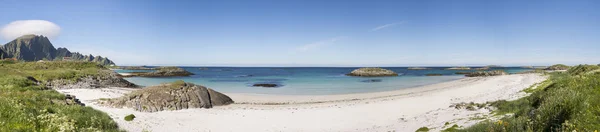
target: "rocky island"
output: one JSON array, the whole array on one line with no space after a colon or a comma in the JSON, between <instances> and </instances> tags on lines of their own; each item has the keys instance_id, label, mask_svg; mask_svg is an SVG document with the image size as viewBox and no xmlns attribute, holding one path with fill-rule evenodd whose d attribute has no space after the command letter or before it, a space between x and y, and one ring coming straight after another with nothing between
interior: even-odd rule
<instances>
[{"instance_id":1,"label":"rocky island","mask_svg":"<svg viewBox=\"0 0 600 132\"><path fill-rule=\"evenodd\" d=\"M447 70L469 70L472 68L468 67L452 67L450 68L445 69Z\"/></svg>"},{"instance_id":2,"label":"rocky island","mask_svg":"<svg viewBox=\"0 0 600 132\"><path fill-rule=\"evenodd\" d=\"M228 96L209 88L191 83L187 83L182 81L175 81L177 82L162 84L162 85L146 87L146 88L134 91L121 97L100 101L101 104L107 106L120 108L125 107L132 108L137 111L148 112L156 112L166 110L178 110L192 108L211 108L214 106L220 106L234 103L234 101Z\"/></svg>"},{"instance_id":3,"label":"rocky island","mask_svg":"<svg viewBox=\"0 0 600 132\"><path fill-rule=\"evenodd\" d=\"M411 70L427 70L431 68L421 67L410 67L406 69Z\"/></svg>"},{"instance_id":4,"label":"rocky island","mask_svg":"<svg viewBox=\"0 0 600 132\"><path fill-rule=\"evenodd\" d=\"M395 72L387 69L380 68L376 68L369 67L365 68L360 68L352 71L351 73L345 75L352 76L370 77L374 77L391 76L397 76L399 75Z\"/></svg>"},{"instance_id":5,"label":"rocky island","mask_svg":"<svg viewBox=\"0 0 600 132\"><path fill-rule=\"evenodd\" d=\"M492 71L480 71L467 74L464 76L471 77L479 77L492 76L507 75L507 73L501 70L496 70Z\"/></svg>"},{"instance_id":6,"label":"rocky island","mask_svg":"<svg viewBox=\"0 0 600 132\"><path fill-rule=\"evenodd\" d=\"M157 71L149 72L134 72L129 74L121 75L124 77L168 77L183 76L187 76L194 75L194 74L181 68L177 67L159 67L153 69Z\"/></svg>"}]
</instances>

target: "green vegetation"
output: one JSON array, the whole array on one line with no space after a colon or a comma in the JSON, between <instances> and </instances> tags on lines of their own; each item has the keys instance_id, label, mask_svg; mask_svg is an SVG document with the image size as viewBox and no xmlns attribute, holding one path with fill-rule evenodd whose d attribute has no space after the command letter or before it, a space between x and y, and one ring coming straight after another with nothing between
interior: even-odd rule
<instances>
[{"instance_id":1,"label":"green vegetation","mask_svg":"<svg viewBox=\"0 0 600 132\"><path fill-rule=\"evenodd\" d=\"M416 132L428 132L430 129L427 127L422 127L418 129L417 128Z\"/></svg>"},{"instance_id":2,"label":"green vegetation","mask_svg":"<svg viewBox=\"0 0 600 132\"><path fill-rule=\"evenodd\" d=\"M548 67L544 70L566 70L570 68L569 66L562 64L556 64L554 65L553 65L549 67Z\"/></svg>"},{"instance_id":3,"label":"green vegetation","mask_svg":"<svg viewBox=\"0 0 600 132\"><path fill-rule=\"evenodd\" d=\"M66 96L46 87L37 81L43 82L55 79L77 79L77 77L88 75L99 75L98 71L103 68L96 63L86 62L30 62L0 61L0 131L110 131L120 131L116 123L105 113L93 109L89 107L85 107L78 105L70 105L66 103Z\"/></svg>"},{"instance_id":4,"label":"green vegetation","mask_svg":"<svg viewBox=\"0 0 600 132\"><path fill-rule=\"evenodd\" d=\"M132 114L125 116L124 119L126 121L131 121L135 118L137 118Z\"/></svg>"},{"instance_id":5,"label":"green vegetation","mask_svg":"<svg viewBox=\"0 0 600 132\"><path fill-rule=\"evenodd\" d=\"M532 94L527 97L512 101L496 101L489 104L499 109L494 113L501 115L511 113L513 116L508 116L495 121L485 121L470 127L456 131L478 132L481 131L507 131L512 132L533 131L537 132L544 131L593 131L600 130L600 73L595 71L599 70L598 66L590 65L581 65L571 68L566 72L559 72L551 73L548 80L540 84L535 88L526 89L525 91Z\"/></svg>"},{"instance_id":6,"label":"green vegetation","mask_svg":"<svg viewBox=\"0 0 600 132\"><path fill-rule=\"evenodd\" d=\"M453 132L458 131L459 127L458 125L454 124L454 125L446 129L442 130L442 132Z\"/></svg>"}]
</instances>

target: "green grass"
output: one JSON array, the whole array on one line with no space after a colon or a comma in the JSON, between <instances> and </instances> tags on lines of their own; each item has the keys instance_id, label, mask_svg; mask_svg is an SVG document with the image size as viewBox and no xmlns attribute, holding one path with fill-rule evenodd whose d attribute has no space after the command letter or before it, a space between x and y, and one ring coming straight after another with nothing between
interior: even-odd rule
<instances>
[{"instance_id":1,"label":"green grass","mask_svg":"<svg viewBox=\"0 0 600 132\"><path fill-rule=\"evenodd\" d=\"M582 65L570 68L567 72L561 73L550 73L550 77L547 81L543 82L534 89L524 90L532 94L527 97L512 101L500 101L492 102L491 105L498 108L495 112L497 114L503 114L512 113L512 116L505 117L495 121L485 121L464 129L456 130L455 131L477 132L482 131L497 131L520 132L531 131L535 132L550 131L592 131L600 130L600 74L593 72L599 69L598 66L588 65Z\"/></svg>"},{"instance_id":2,"label":"green grass","mask_svg":"<svg viewBox=\"0 0 600 132\"><path fill-rule=\"evenodd\" d=\"M418 129L417 128L416 132L428 132L430 129L427 127L422 127Z\"/></svg>"},{"instance_id":3,"label":"green grass","mask_svg":"<svg viewBox=\"0 0 600 132\"><path fill-rule=\"evenodd\" d=\"M116 123L105 113L93 109L89 107L85 107L78 105L69 105L65 103L65 95L37 84L32 80L26 78L30 75L40 81L46 81L54 79L75 79L80 76L85 75L98 75L92 71L97 71L104 68L93 63L65 62L47 62L43 63L29 62L13 62L15 63L0 62L0 131L85 131L120 131Z\"/></svg>"},{"instance_id":4,"label":"green grass","mask_svg":"<svg viewBox=\"0 0 600 132\"><path fill-rule=\"evenodd\" d=\"M126 121L132 121L135 117L136 119L135 115L131 114L124 117L125 122Z\"/></svg>"}]
</instances>

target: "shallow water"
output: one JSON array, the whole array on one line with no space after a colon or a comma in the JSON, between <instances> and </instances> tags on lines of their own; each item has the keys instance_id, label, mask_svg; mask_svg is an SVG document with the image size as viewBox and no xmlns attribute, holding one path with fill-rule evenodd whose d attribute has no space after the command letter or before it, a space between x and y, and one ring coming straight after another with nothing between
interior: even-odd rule
<instances>
[{"instance_id":1,"label":"shallow water","mask_svg":"<svg viewBox=\"0 0 600 132\"><path fill-rule=\"evenodd\" d=\"M393 77L355 77L343 75L357 68L346 67L342 68L318 67L198 67L181 67L195 74L189 77L148 78L140 77L125 78L128 80L139 85L149 86L167 82L172 82L178 80L182 80L205 86L222 92L233 93L283 94L284 95L318 95L358 93L388 91L437 83L459 79L465 76L454 74L457 72L468 72L476 70L443 70L449 67L438 67L426 70L409 70L405 67L390 67L384 68L397 72L401 76ZM501 68L494 68L489 70L503 70L510 73L514 73L529 70L517 67L505 67ZM279 85L274 88L252 87L256 83L272 83ZM134 72L139 72L136 70L114 70L119 73ZM442 74L445 76L426 76L426 74Z\"/></svg>"}]
</instances>

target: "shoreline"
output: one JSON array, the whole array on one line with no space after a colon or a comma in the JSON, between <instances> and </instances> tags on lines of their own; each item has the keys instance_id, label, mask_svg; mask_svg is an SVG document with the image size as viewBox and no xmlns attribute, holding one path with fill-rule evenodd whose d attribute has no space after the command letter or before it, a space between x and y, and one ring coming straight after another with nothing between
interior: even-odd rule
<instances>
[{"instance_id":1,"label":"shoreline","mask_svg":"<svg viewBox=\"0 0 600 132\"><path fill-rule=\"evenodd\" d=\"M446 122L463 126L467 126L480 122L469 118L476 116L489 117L490 110L480 109L473 111L448 107L454 103L467 102L481 103L503 99L510 100L528 95L520 91L546 79L547 78L539 74L517 74L503 76L466 78L423 86L382 92L335 95L278 95L227 93L236 103L225 106L218 106L211 109L189 109L174 111L164 111L152 113L138 112L128 108L108 108L93 103L95 99L117 97L129 92L134 89L122 88L80 89L73 89L57 90L63 93L75 95L88 106L108 113L119 125L123 129L130 131L141 131L145 130L156 131L392 131L413 131L425 125L434 131L444 130ZM124 121L123 117L129 114L134 114L137 118L130 122ZM236 124L236 127L229 127L225 124Z\"/></svg>"}]
</instances>

